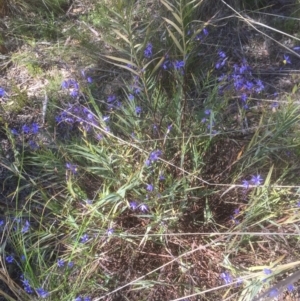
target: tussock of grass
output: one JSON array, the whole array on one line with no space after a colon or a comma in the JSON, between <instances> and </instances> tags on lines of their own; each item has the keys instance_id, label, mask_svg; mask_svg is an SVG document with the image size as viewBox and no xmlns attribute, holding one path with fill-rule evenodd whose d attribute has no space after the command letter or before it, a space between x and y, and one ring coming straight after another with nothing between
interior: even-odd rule
<instances>
[{"instance_id":1,"label":"tussock of grass","mask_svg":"<svg viewBox=\"0 0 300 301\"><path fill-rule=\"evenodd\" d=\"M299 135L298 85L292 82L281 91L278 78L292 80L291 69L297 69L297 38L291 47L284 44L283 37L292 37L284 31L277 41L272 34L280 31L261 22L267 9L265 1L250 1L245 5L239 1L220 1L221 15L209 1L163 0L158 3L146 1L88 3L85 7L80 2L43 1L44 11L26 2L26 11L42 17L36 29L31 22L19 26L16 19L10 15L13 34L23 41L23 53L15 51L3 75L7 80L0 83L0 108L2 113L0 139L0 161L2 189L0 193L1 260L2 264L0 294L6 300L33 300L40 298L56 300L259 300L260 296L270 298L274 295L291 295L298 281L299 229L298 173ZM271 73L262 73L261 58L249 50L249 41L256 36L276 41L279 55L269 55ZM17 11L24 3L15 1L8 4ZM249 39L242 39L241 32L249 33ZM11 79L10 74L18 74L16 79Z\"/></svg>"}]
</instances>

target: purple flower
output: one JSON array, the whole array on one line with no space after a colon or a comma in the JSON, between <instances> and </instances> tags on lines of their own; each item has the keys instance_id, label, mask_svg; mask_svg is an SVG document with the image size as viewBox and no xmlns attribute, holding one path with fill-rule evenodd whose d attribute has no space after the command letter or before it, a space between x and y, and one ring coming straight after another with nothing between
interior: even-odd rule
<instances>
[{"instance_id":1,"label":"purple flower","mask_svg":"<svg viewBox=\"0 0 300 301\"><path fill-rule=\"evenodd\" d=\"M208 30L205 28L203 28L203 33L206 37L209 33Z\"/></svg>"},{"instance_id":2,"label":"purple flower","mask_svg":"<svg viewBox=\"0 0 300 301\"><path fill-rule=\"evenodd\" d=\"M237 207L234 211L234 214L237 215L241 212L240 211Z\"/></svg>"},{"instance_id":3,"label":"purple flower","mask_svg":"<svg viewBox=\"0 0 300 301\"><path fill-rule=\"evenodd\" d=\"M89 238L87 234L85 234L80 238L80 242L82 243L86 243L89 239Z\"/></svg>"},{"instance_id":4,"label":"purple flower","mask_svg":"<svg viewBox=\"0 0 300 301\"><path fill-rule=\"evenodd\" d=\"M36 289L37 294L42 298L47 298L49 295L49 293L42 288L37 288L39 289Z\"/></svg>"},{"instance_id":5,"label":"purple flower","mask_svg":"<svg viewBox=\"0 0 300 301\"><path fill-rule=\"evenodd\" d=\"M135 109L136 114L140 114L142 110L141 107L137 106Z\"/></svg>"},{"instance_id":6,"label":"purple flower","mask_svg":"<svg viewBox=\"0 0 300 301\"><path fill-rule=\"evenodd\" d=\"M251 179L251 182L255 185L261 185L262 179L260 175L255 176L253 175Z\"/></svg>"},{"instance_id":7,"label":"purple flower","mask_svg":"<svg viewBox=\"0 0 300 301\"><path fill-rule=\"evenodd\" d=\"M249 187L249 181L245 180L243 180L242 183L243 183L243 187L246 189L250 188Z\"/></svg>"},{"instance_id":8,"label":"purple flower","mask_svg":"<svg viewBox=\"0 0 300 301\"><path fill-rule=\"evenodd\" d=\"M161 181L165 180L165 176L162 174L159 175L159 180Z\"/></svg>"},{"instance_id":9,"label":"purple flower","mask_svg":"<svg viewBox=\"0 0 300 301\"><path fill-rule=\"evenodd\" d=\"M130 101L134 100L134 95L130 94L129 93L128 98Z\"/></svg>"},{"instance_id":10,"label":"purple flower","mask_svg":"<svg viewBox=\"0 0 300 301\"><path fill-rule=\"evenodd\" d=\"M88 83L92 83L93 81L91 77L87 77L87 81Z\"/></svg>"},{"instance_id":11,"label":"purple flower","mask_svg":"<svg viewBox=\"0 0 300 301\"><path fill-rule=\"evenodd\" d=\"M155 189L154 188L152 184L146 184L146 190L151 192Z\"/></svg>"},{"instance_id":12,"label":"purple flower","mask_svg":"<svg viewBox=\"0 0 300 301\"><path fill-rule=\"evenodd\" d=\"M63 259L59 259L57 262L57 266L60 268L64 266L65 265L65 261Z\"/></svg>"},{"instance_id":13,"label":"purple flower","mask_svg":"<svg viewBox=\"0 0 300 301\"><path fill-rule=\"evenodd\" d=\"M106 233L107 233L107 236L111 236L114 232L114 229L113 228L109 228Z\"/></svg>"},{"instance_id":14,"label":"purple flower","mask_svg":"<svg viewBox=\"0 0 300 301\"><path fill-rule=\"evenodd\" d=\"M260 93L264 88L264 86L261 80L257 80L256 83L256 87L255 91L258 93Z\"/></svg>"},{"instance_id":15,"label":"purple flower","mask_svg":"<svg viewBox=\"0 0 300 301\"><path fill-rule=\"evenodd\" d=\"M32 123L31 127L31 131L33 134L37 134L39 130L39 125L36 123Z\"/></svg>"},{"instance_id":16,"label":"purple flower","mask_svg":"<svg viewBox=\"0 0 300 301\"><path fill-rule=\"evenodd\" d=\"M18 131L15 129L11 129L11 133L16 136L19 135Z\"/></svg>"},{"instance_id":17,"label":"purple flower","mask_svg":"<svg viewBox=\"0 0 300 301\"><path fill-rule=\"evenodd\" d=\"M82 301L82 298L79 296L75 298L74 301Z\"/></svg>"},{"instance_id":18,"label":"purple flower","mask_svg":"<svg viewBox=\"0 0 300 301\"><path fill-rule=\"evenodd\" d=\"M3 97L5 94L5 90L4 89L0 87L0 97Z\"/></svg>"},{"instance_id":19,"label":"purple flower","mask_svg":"<svg viewBox=\"0 0 300 301\"><path fill-rule=\"evenodd\" d=\"M287 290L290 292L292 292L295 288L293 284L288 284L287 286Z\"/></svg>"},{"instance_id":20,"label":"purple flower","mask_svg":"<svg viewBox=\"0 0 300 301\"><path fill-rule=\"evenodd\" d=\"M153 47L151 43L148 43L144 51L144 57L147 58L151 58L152 56L152 49Z\"/></svg>"},{"instance_id":21,"label":"purple flower","mask_svg":"<svg viewBox=\"0 0 300 301\"><path fill-rule=\"evenodd\" d=\"M139 207L140 211L145 212L147 212L149 209L147 205L145 204L140 204Z\"/></svg>"},{"instance_id":22,"label":"purple flower","mask_svg":"<svg viewBox=\"0 0 300 301\"><path fill-rule=\"evenodd\" d=\"M133 201L128 203L130 204L129 205L130 209L134 211L135 210L139 207L138 206L137 202Z\"/></svg>"},{"instance_id":23,"label":"purple flower","mask_svg":"<svg viewBox=\"0 0 300 301\"><path fill-rule=\"evenodd\" d=\"M263 271L266 275L268 275L272 274L272 270L267 268L264 268Z\"/></svg>"},{"instance_id":24,"label":"purple flower","mask_svg":"<svg viewBox=\"0 0 300 301\"><path fill-rule=\"evenodd\" d=\"M72 268L74 266L74 262L73 261L69 261L71 262L68 262L68 268Z\"/></svg>"},{"instance_id":25,"label":"purple flower","mask_svg":"<svg viewBox=\"0 0 300 301\"><path fill-rule=\"evenodd\" d=\"M91 298L88 296L86 296L86 298L85 296L83 300L86 301L91 301Z\"/></svg>"},{"instance_id":26,"label":"purple flower","mask_svg":"<svg viewBox=\"0 0 300 301\"><path fill-rule=\"evenodd\" d=\"M110 95L109 97L108 95L107 102L109 102L110 103L115 101L116 100L116 96L114 95Z\"/></svg>"},{"instance_id":27,"label":"purple flower","mask_svg":"<svg viewBox=\"0 0 300 301\"><path fill-rule=\"evenodd\" d=\"M291 61L289 56L284 54L284 63L287 64L291 64Z\"/></svg>"},{"instance_id":28,"label":"purple flower","mask_svg":"<svg viewBox=\"0 0 300 301\"><path fill-rule=\"evenodd\" d=\"M227 284L228 284L232 282L232 278L230 274L227 272L223 272L225 273L221 273L220 277L222 278L226 285Z\"/></svg>"},{"instance_id":29,"label":"purple flower","mask_svg":"<svg viewBox=\"0 0 300 301\"><path fill-rule=\"evenodd\" d=\"M274 102L271 104L271 108L274 109L275 109L279 107L279 103L278 102Z\"/></svg>"},{"instance_id":30,"label":"purple flower","mask_svg":"<svg viewBox=\"0 0 300 301\"><path fill-rule=\"evenodd\" d=\"M211 110L210 109L206 109L204 112L205 115L210 115L211 114Z\"/></svg>"},{"instance_id":31,"label":"purple flower","mask_svg":"<svg viewBox=\"0 0 300 301\"><path fill-rule=\"evenodd\" d=\"M28 280L24 278L24 275L22 275L21 278L21 280L23 284L25 292L29 294L33 293L33 289L32 289Z\"/></svg>"},{"instance_id":32,"label":"purple flower","mask_svg":"<svg viewBox=\"0 0 300 301\"><path fill-rule=\"evenodd\" d=\"M78 94L78 90L74 89L70 92L70 96L75 98L76 97L77 97L79 93Z\"/></svg>"},{"instance_id":33,"label":"purple flower","mask_svg":"<svg viewBox=\"0 0 300 301\"><path fill-rule=\"evenodd\" d=\"M27 233L28 232L30 228L30 224L28 220L26 220L25 223L22 228L21 233Z\"/></svg>"},{"instance_id":34,"label":"purple flower","mask_svg":"<svg viewBox=\"0 0 300 301\"><path fill-rule=\"evenodd\" d=\"M180 61L176 60L174 63L174 67L177 71L178 70L182 68L184 68L185 63L183 62L185 61Z\"/></svg>"},{"instance_id":35,"label":"purple flower","mask_svg":"<svg viewBox=\"0 0 300 301\"><path fill-rule=\"evenodd\" d=\"M226 59L226 58L223 60L221 60L216 63L215 68L218 69L219 69L225 65Z\"/></svg>"},{"instance_id":36,"label":"purple flower","mask_svg":"<svg viewBox=\"0 0 300 301\"><path fill-rule=\"evenodd\" d=\"M166 70L170 67L170 61L169 60L165 60L162 65L162 67L165 71Z\"/></svg>"},{"instance_id":37,"label":"purple flower","mask_svg":"<svg viewBox=\"0 0 300 301\"><path fill-rule=\"evenodd\" d=\"M30 130L29 126L25 125L23 125L22 128L22 130L24 134L28 134L30 131Z\"/></svg>"},{"instance_id":38,"label":"purple flower","mask_svg":"<svg viewBox=\"0 0 300 301\"><path fill-rule=\"evenodd\" d=\"M7 257L5 258L7 263L12 263L14 261L14 257L11 255L7 255L9 256L5 256Z\"/></svg>"},{"instance_id":39,"label":"purple flower","mask_svg":"<svg viewBox=\"0 0 300 301\"><path fill-rule=\"evenodd\" d=\"M77 172L77 165L75 165L70 163L66 163L66 169L70 171L71 171L72 174L76 174Z\"/></svg>"},{"instance_id":40,"label":"purple flower","mask_svg":"<svg viewBox=\"0 0 300 301\"><path fill-rule=\"evenodd\" d=\"M162 151L160 150L154 150L156 151L152 151L149 156L149 160L152 162L157 161L162 153Z\"/></svg>"},{"instance_id":41,"label":"purple flower","mask_svg":"<svg viewBox=\"0 0 300 301\"><path fill-rule=\"evenodd\" d=\"M30 149L35 150L37 150L39 148L38 144L34 141L33 140L29 140L28 143L28 144L30 148Z\"/></svg>"},{"instance_id":42,"label":"purple flower","mask_svg":"<svg viewBox=\"0 0 300 301\"><path fill-rule=\"evenodd\" d=\"M269 292L268 296L273 298L274 297L278 296L279 292L280 291L276 288L274 288Z\"/></svg>"},{"instance_id":43,"label":"purple flower","mask_svg":"<svg viewBox=\"0 0 300 301\"><path fill-rule=\"evenodd\" d=\"M219 51L218 54L219 57L223 59L227 58L226 57L226 56L225 52L221 51Z\"/></svg>"},{"instance_id":44,"label":"purple flower","mask_svg":"<svg viewBox=\"0 0 300 301\"><path fill-rule=\"evenodd\" d=\"M246 102L248 98L247 94L245 93L244 92L241 96L241 100L244 102Z\"/></svg>"}]
</instances>

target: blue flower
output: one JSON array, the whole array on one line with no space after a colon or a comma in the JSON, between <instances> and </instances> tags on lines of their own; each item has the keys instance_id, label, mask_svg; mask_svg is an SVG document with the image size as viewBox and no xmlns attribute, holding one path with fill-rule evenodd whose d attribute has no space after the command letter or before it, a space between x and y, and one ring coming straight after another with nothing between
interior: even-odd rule
<instances>
[{"instance_id":1,"label":"blue flower","mask_svg":"<svg viewBox=\"0 0 300 301\"><path fill-rule=\"evenodd\" d=\"M272 270L267 268L264 268L263 271L266 275L268 275L272 274Z\"/></svg>"},{"instance_id":2,"label":"blue flower","mask_svg":"<svg viewBox=\"0 0 300 301\"><path fill-rule=\"evenodd\" d=\"M152 56L152 49L153 47L151 43L148 43L144 51L144 56L147 58L151 58Z\"/></svg>"},{"instance_id":3,"label":"blue flower","mask_svg":"<svg viewBox=\"0 0 300 301\"><path fill-rule=\"evenodd\" d=\"M27 233L28 232L30 228L30 224L28 220L26 220L24 225L23 226L21 230L21 233Z\"/></svg>"},{"instance_id":4,"label":"blue flower","mask_svg":"<svg viewBox=\"0 0 300 301\"><path fill-rule=\"evenodd\" d=\"M107 236L111 236L114 232L114 229L113 228L109 228L106 233L107 233Z\"/></svg>"},{"instance_id":5,"label":"blue flower","mask_svg":"<svg viewBox=\"0 0 300 301\"><path fill-rule=\"evenodd\" d=\"M146 184L146 190L151 192L155 189L154 188L152 184Z\"/></svg>"},{"instance_id":6,"label":"blue flower","mask_svg":"<svg viewBox=\"0 0 300 301\"><path fill-rule=\"evenodd\" d=\"M74 301L82 301L82 298L79 296L75 298Z\"/></svg>"},{"instance_id":7,"label":"blue flower","mask_svg":"<svg viewBox=\"0 0 300 301\"><path fill-rule=\"evenodd\" d=\"M47 298L49 295L49 293L42 288L37 288L39 289L36 289L37 294L42 298Z\"/></svg>"},{"instance_id":8,"label":"blue flower","mask_svg":"<svg viewBox=\"0 0 300 301\"><path fill-rule=\"evenodd\" d=\"M80 238L80 242L82 243L86 243L87 242L89 238L87 234L85 234Z\"/></svg>"},{"instance_id":9,"label":"blue flower","mask_svg":"<svg viewBox=\"0 0 300 301\"><path fill-rule=\"evenodd\" d=\"M18 131L15 129L11 129L11 133L16 136L19 135Z\"/></svg>"},{"instance_id":10,"label":"blue flower","mask_svg":"<svg viewBox=\"0 0 300 301\"><path fill-rule=\"evenodd\" d=\"M287 290L290 292L292 292L295 288L293 284L288 284L287 286Z\"/></svg>"},{"instance_id":11,"label":"blue flower","mask_svg":"<svg viewBox=\"0 0 300 301\"><path fill-rule=\"evenodd\" d=\"M256 83L256 87L255 91L258 93L259 93L265 88L261 80L257 80Z\"/></svg>"},{"instance_id":12,"label":"blue flower","mask_svg":"<svg viewBox=\"0 0 300 301\"><path fill-rule=\"evenodd\" d=\"M0 87L0 97L3 97L5 94L5 90L4 89Z\"/></svg>"},{"instance_id":13,"label":"blue flower","mask_svg":"<svg viewBox=\"0 0 300 301\"><path fill-rule=\"evenodd\" d=\"M273 298L274 297L278 296L279 292L280 291L276 288L274 288L269 292L268 296Z\"/></svg>"},{"instance_id":14,"label":"blue flower","mask_svg":"<svg viewBox=\"0 0 300 301\"><path fill-rule=\"evenodd\" d=\"M222 278L226 285L227 284L228 284L232 282L232 278L230 274L227 272L223 272L225 273L221 273L220 277Z\"/></svg>"},{"instance_id":15,"label":"blue flower","mask_svg":"<svg viewBox=\"0 0 300 301\"><path fill-rule=\"evenodd\" d=\"M30 132L30 128L26 125L23 125L22 128L22 130L24 134L28 134Z\"/></svg>"},{"instance_id":16,"label":"blue flower","mask_svg":"<svg viewBox=\"0 0 300 301\"><path fill-rule=\"evenodd\" d=\"M145 212L147 212L149 209L147 205L145 204L140 204L139 207L140 211Z\"/></svg>"},{"instance_id":17,"label":"blue flower","mask_svg":"<svg viewBox=\"0 0 300 301\"><path fill-rule=\"evenodd\" d=\"M133 201L131 202L129 202L129 206L132 211L133 209L133 211L137 209L138 205L137 202Z\"/></svg>"},{"instance_id":18,"label":"blue flower","mask_svg":"<svg viewBox=\"0 0 300 301\"><path fill-rule=\"evenodd\" d=\"M204 112L205 115L210 115L211 114L211 110L210 109L206 109Z\"/></svg>"},{"instance_id":19,"label":"blue flower","mask_svg":"<svg viewBox=\"0 0 300 301\"><path fill-rule=\"evenodd\" d=\"M209 33L208 30L205 28L203 28L203 33L206 37Z\"/></svg>"},{"instance_id":20,"label":"blue flower","mask_svg":"<svg viewBox=\"0 0 300 301\"><path fill-rule=\"evenodd\" d=\"M72 268L74 266L74 262L73 261L69 261L71 262L68 262L68 268Z\"/></svg>"},{"instance_id":21,"label":"blue flower","mask_svg":"<svg viewBox=\"0 0 300 301\"><path fill-rule=\"evenodd\" d=\"M244 92L241 96L241 100L244 102L246 102L248 98L247 94L245 93Z\"/></svg>"},{"instance_id":22,"label":"blue flower","mask_svg":"<svg viewBox=\"0 0 300 301\"><path fill-rule=\"evenodd\" d=\"M251 182L255 185L261 185L262 179L260 175L255 176L253 175L251 179Z\"/></svg>"},{"instance_id":23,"label":"blue flower","mask_svg":"<svg viewBox=\"0 0 300 301\"><path fill-rule=\"evenodd\" d=\"M159 175L159 180L161 181L165 180L165 176L162 174Z\"/></svg>"},{"instance_id":24,"label":"blue flower","mask_svg":"<svg viewBox=\"0 0 300 301\"><path fill-rule=\"evenodd\" d=\"M24 275L22 275L21 278L21 280L23 284L25 292L29 294L33 293L33 290L28 280L24 278Z\"/></svg>"},{"instance_id":25,"label":"blue flower","mask_svg":"<svg viewBox=\"0 0 300 301\"><path fill-rule=\"evenodd\" d=\"M176 60L174 63L174 67L177 71L178 70L182 68L184 68L185 63L183 62L185 61L180 61Z\"/></svg>"},{"instance_id":26,"label":"blue flower","mask_svg":"<svg viewBox=\"0 0 300 301\"><path fill-rule=\"evenodd\" d=\"M32 123L31 127L31 131L33 134L37 134L39 130L39 125L36 123Z\"/></svg>"},{"instance_id":27,"label":"blue flower","mask_svg":"<svg viewBox=\"0 0 300 301\"><path fill-rule=\"evenodd\" d=\"M76 174L77 172L77 165L75 165L70 163L66 163L66 169L70 171L71 171L72 174Z\"/></svg>"},{"instance_id":28,"label":"blue flower","mask_svg":"<svg viewBox=\"0 0 300 301\"><path fill-rule=\"evenodd\" d=\"M86 301L91 301L91 298L87 296L86 297L85 296L83 300Z\"/></svg>"},{"instance_id":29,"label":"blue flower","mask_svg":"<svg viewBox=\"0 0 300 301\"><path fill-rule=\"evenodd\" d=\"M9 256L5 256L7 257L5 258L7 263L12 263L14 261L14 257L11 255L7 255Z\"/></svg>"},{"instance_id":30,"label":"blue flower","mask_svg":"<svg viewBox=\"0 0 300 301\"><path fill-rule=\"evenodd\" d=\"M60 268L64 266L65 265L65 261L62 259L58 259L57 264L58 267Z\"/></svg>"},{"instance_id":31,"label":"blue flower","mask_svg":"<svg viewBox=\"0 0 300 301\"><path fill-rule=\"evenodd\" d=\"M110 102L108 103L113 102L116 100L116 96L114 95L110 95L109 97L108 95L107 102Z\"/></svg>"},{"instance_id":32,"label":"blue flower","mask_svg":"<svg viewBox=\"0 0 300 301\"><path fill-rule=\"evenodd\" d=\"M160 156L162 153L162 151L160 150L154 150L156 151L152 151L149 156L149 160L153 162L158 160Z\"/></svg>"},{"instance_id":33,"label":"blue flower","mask_svg":"<svg viewBox=\"0 0 300 301\"><path fill-rule=\"evenodd\" d=\"M221 51L218 52L219 57L223 59L227 57L226 56L225 52Z\"/></svg>"},{"instance_id":34,"label":"blue flower","mask_svg":"<svg viewBox=\"0 0 300 301\"><path fill-rule=\"evenodd\" d=\"M39 148L38 144L34 141L33 140L29 140L28 143L28 144L30 148L30 149L35 150L37 150Z\"/></svg>"},{"instance_id":35,"label":"blue flower","mask_svg":"<svg viewBox=\"0 0 300 301\"><path fill-rule=\"evenodd\" d=\"M284 54L284 59L283 63L286 64L291 64L291 61L289 56Z\"/></svg>"},{"instance_id":36,"label":"blue flower","mask_svg":"<svg viewBox=\"0 0 300 301\"><path fill-rule=\"evenodd\" d=\"M70 96L75 97L73 98L77 97L79 93L78 94L78 90L74 89L70 92Z\"/></svg>"},{"instance_id":37,"label":"blue flower","mask_svg":"<svg viewBox=\"0 0 300 301\"><path fill-rule=\"evenodd\" d=\"M136 114L140 114L142 110L141 107L137 106L135 109Z\"/></svg>"},{"instance_id":38,"label":"blue flower","mask_svg":"<svg viewBox=\"0 0 300 301\"><path fill-rule=\"evenodd\" d=\"M129 93L128 98L130 101L134 100L134 95L130 94Z\"/></svg>"}]
</instances>

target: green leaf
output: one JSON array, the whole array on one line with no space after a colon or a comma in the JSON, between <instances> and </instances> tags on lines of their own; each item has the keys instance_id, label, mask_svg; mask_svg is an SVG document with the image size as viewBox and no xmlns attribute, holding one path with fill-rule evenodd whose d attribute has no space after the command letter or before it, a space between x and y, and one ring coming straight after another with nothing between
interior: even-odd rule
<instances>
[{"instance_id":1,"label":"green leaf","mask_svg":"<svg viewBox=\"0 0 300 301\"><path fill-rule=\"evenodd\" d=\"M172 21L166 18L163 18L166 22L173 26L179 34L183 37L184 37L184 35L181 29Z\"/></svg>"},{"instance_id":2,"label":"green leaf","mask_svg":"<svg viewBox=\"0 0 300 301\"><path fill-rule=\"evenodd\" d=\"M184 51L182 47L179 42L171 31L167 28L167 29L169 33L169 34L173 40L175 44L182 54L184 55Z\"/></svg>"}]
</instances>

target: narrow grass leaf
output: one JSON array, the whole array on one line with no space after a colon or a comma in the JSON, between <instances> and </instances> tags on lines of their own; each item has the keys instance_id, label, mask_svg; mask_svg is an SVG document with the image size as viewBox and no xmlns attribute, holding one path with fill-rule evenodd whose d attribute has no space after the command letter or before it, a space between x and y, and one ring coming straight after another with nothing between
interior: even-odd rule
<instances>
[{"instance_id":1,"label":"narrow grass leaf","mask_svg":"<svg viewBox=\"0 0 300 301\"><path fill-rule=\"evenodd\" d=\"M181 29L172 21L166 18L163 18L166 22L174 27L179 34L183 37L184 35Z\"/></svg>"}]
</instances>

